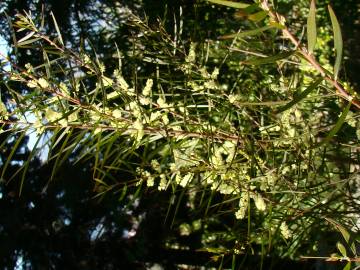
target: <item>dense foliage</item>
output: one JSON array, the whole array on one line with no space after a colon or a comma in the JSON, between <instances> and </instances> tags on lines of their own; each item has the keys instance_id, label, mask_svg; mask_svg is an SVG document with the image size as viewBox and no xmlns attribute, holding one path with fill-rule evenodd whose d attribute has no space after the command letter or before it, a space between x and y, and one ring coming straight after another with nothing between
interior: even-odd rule
<instances>
[{"instance_id":1,"label":"dense foliage","mask_svg":"<svg viewBox=\"0 0 360 270\"><path fill-rule=\"evenodd\" d=\"M120 267L115 252L124 254L123 267L143 269L151 263L161 263L167 270L180 264L226 268L270 268L273 263L290 264L303 256L325 256L335 261L357 259L356 249L345 227L356 232L358 228L359 110L357 95L341 69L344 51L341 27L333 8L307 1L290 5L288 1L255 1L251 3L213 0L209 1L159 4L160 15L151 14L151 1L135 1L127 6L111 1L67 3L66 8L58 9L52 1L41 10L39 1L6 21L14 48L9 57L3 59L0 112L2 125L0 158L2 187L0 200L5 213L0 232L3 240L17 239L14 245L3 248L5 257L0 263L10 268L21 258L27 268L103 268ZM43 244L35 251L33 235ZM66 253L71 243L77 243L76 250ZM27 145L29 135L35 145L29 149ZM32 233L31 242L21 239ZM42 225L36 223L46 216Z\"/></svg>"}]
</instances>

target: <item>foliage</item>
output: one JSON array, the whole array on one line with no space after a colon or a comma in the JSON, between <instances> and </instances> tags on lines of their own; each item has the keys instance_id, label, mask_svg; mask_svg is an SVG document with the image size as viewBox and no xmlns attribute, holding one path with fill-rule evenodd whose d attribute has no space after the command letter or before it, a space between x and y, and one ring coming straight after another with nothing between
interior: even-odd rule
<instances>
[{"instance_id":1,"label":"foliage","mask_svg":"<svg viewBox=\"0 0 360 270\"><path fill-rule=\"evenodd\" d=\"M79 50L68 48L54 16L52 22L57 37L45 34L47 25L30 13L18 14L12 26L17 32L14 36L24 33L14 44L18 50L30 50L33 54L41 56L42 62L20 66L10 59L11 71L4 71L3 83L7 89L7 94L0 106L2 118L2 136L7 136L4 142L15 141L14 147L2 164L1 178L5 183L20 176L19 196L27 184L26 178L33 158L46 155L43 164L51 164L49 187L59 174L63 164L89 164L98 198L104 198L109 191L120 196L120 200L170 192L166 222L179 230L180 235L200 234L199 251L214 253L213 259L221 264L226 255L233 256L234 265L238 254L261 255L263 261L268 255L296 259L301 255L310 255L320 248L315 239L330 230L326 217L350 226L359 210L357 199L359 123L358 116L359 102L349 83L343 82L340 67L343 49L340 26L333 11L329 7L336 54L333 72L327 57L332 54L324 47L330 36L330 28L317 29L315 1L309 6L311 10L307 19L307 43L300 41L294 34L285 17L281 15L266 1L258 1L250 5L229 1L211 0L211 2L237 8L236 17L241 18L239 31L232 33L225 27L219 29L220 38L191 40L182 30L183 20L174 22L175 28L171 33L160 20L155 27L146 20L126 9L129 47L116 50L109 61L86 40ZM25 161L15 172L7 173L12 157L21 151L19 147L26 134L36 133L38 140ZM166 239L164 246L174 248L185 248L178 239ZM191 215L183 220L177 214L186 206Z\"/></svg>"}]
</instances>

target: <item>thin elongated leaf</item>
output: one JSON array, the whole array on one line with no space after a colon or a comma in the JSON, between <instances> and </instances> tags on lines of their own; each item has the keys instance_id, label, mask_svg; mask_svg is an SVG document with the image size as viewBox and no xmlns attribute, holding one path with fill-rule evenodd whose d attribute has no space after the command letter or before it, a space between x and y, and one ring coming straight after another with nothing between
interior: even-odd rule
<instances>
[{"instance_id":1,"label":"thin elongated leaf","mask_svg":"<svg viewBox=\"0 0 360 270\"><path fill-rule=\"evenodd\" d=\"M292 51L288 51L290 52L285 52L277 54L277 55L261 58L253 58L243 62L243 64L252 65L257 65L270 64L280 60L285 59L292 55L294 52Z\"/></svg>"},{"instance_id":2,"label":"thin elongated leaf","mask_svg":"<svg viewBox=\"0 0 360 270\"><path fill-rule=\"evenodd\" d=\"M335 80L337 79L342 59L343 47L343 42L340 25L333 10L329 4L328 8L332 24L334 36L334 43L336 54L336 58L334 66L334 74Z\"/></svg>"},{"instance_id":3,"label":"thin elongated leaf","mask_svg":"<svg viewBox=\"0 0 360 270\"><path fill-rule=\"evenodd\" d=\"M252 21L257 22L261 21L267 17L268 13L265 11L261 11L248 15L248 19Z\"/></svg>"},{"instance_id":4,"label":"thin elongated leaf","mask_svg":"<svg viewBox=\"0 0 360 270\"><path fill-rule=\"evenodd\" d=\"M314 50L316 43L317 36L316 23L316 17L315 19L316 11L315 0L312 0L311 2L309 14L307 20L307 34L308 48L308 52L312 54Z\"/></svg>"},{"instance_id":5,"label":"thin elongated leaf","mask_svg":"<svg viewBox=\"0 0 360 270\"><path fill-rule=\"evenodd\" d=\"M242 38L257 35L263 32L272 28L275 28L275 26L269 25L267 26L262 27L252 30L244 31L239 33L227 35L219 37L221 39L227 39L238 38Z\"/></svg>"},{"instance_id":6,"label":"thin elongated leaf","mask_svg":"<svg viewBox=\"0 0 360 270\"><path fill-rule=\"evenodd\" d=\"M245 3L237 2L222 0L208 0L209 2L230 7L237 8L241 9L246 8L251 5Z\"/></svg>"},{"instance_id":7,"label":"thin elongated leaf","mask_svg":"<svg viewBox=\"0 0 360 270\"><path fill-rule=\"evenodd\" d=\"M345 121L347 115L350 109L352 103L350 101L347 106L345 108L338 120L334 127L333 127L325 138L320 144L319 146L323 145L329 142L338 132L342 126Z\"/></svg>"},{"instance_id":8,"label":"thin elongated leaf","mask_svg":"<svg viewBox=\"0 0 360 270\"><path fill-rule=\"evenodd\" d=\"M59 41L61 44L61 45L65 46L64 45L61 33L55 18L53 12L49 13L51 14L55 27L58 37Z\"/></svg>"},{"instance_id":9,"label":"thin elongated leaf","mask_svg":"<svg viewBox=\"0 0 360 270\"><path fill-rule=\"evenodd\" d=\"M278 113L282 112L290 108L302 100L315 89L317 88L319 84L323 81L323 77L319 78L311 84L302 92L294 96L294 99L288 103L278 109Z\"/></svg>"},{"instance_id":10,"label":"thin elongated leaf","mask_svg":"<svg viewBox=\"0 0 360 270\"><path fill-rule=\"evenodd\" d=\"M34 38L28 39L21 42L18 42L16 46L17 47L22 47L29 44L33 43L41 39L42 38L36 37Z\"/></svg>"},{"instance_id":11,"label":"thin elongated leaf","mask_svg":"<svg viewBox=\"0 0 360 270\"><path fill-rule=\"evenodd\" d=\"M23 188L29 167L31 162L38 152L37 146L38 146L41 140L41 136L38 136L34 145L27 160L23 165L23 170L20 183L19 192L19 196L21 196Z\"/></svg>"},{"instance_id":12,"label":"thin elongated leaf","mask_svg":"<svg viewBox=\"0 0 360 270\"><path fill-rule=\"evenodd\" d=\"M346 249L343 244L342 244L339 242L337 242L337 247L340 253L343 257L346 257L347 255Z\"/></svg>"},{"instance_id":13,"label":"thin elongated leaf","mask_svg":"<svg viewBox=\"0 0 360 270\"><path fill-rule=\"evenodd\" d=\"M35 33L36 32L32 31L29 33L19 40L18 39L18 43L21 43L27 40L32 37Z\"/></svg>"},{"instance_id":14,"label":"thin elongated leaf","mask_svg":"<svg viewBox=\"0 0 360 270\"><path fill-rule=\"evenodd\" d=\"M351 268L351 262L348 262L343 269L344 270L350 270Z\"/></svg>"},{"instance_id":15,"label":"thin elongated leaf","mask_svg":"<svg viewBox=\"0 0 360 270\"><path fill-rule=\"evenodd\" d=\"M10 153L7 157L7 159L2 169L0 180L1 178L3 181L6 172L7 170L7 168L12 160L13 156L17 153L16 152L23 141L23 140L25 137L25 132L22 132L20 136L17 139L16 137L16 141Z\"/></svg>"}]
</instances>

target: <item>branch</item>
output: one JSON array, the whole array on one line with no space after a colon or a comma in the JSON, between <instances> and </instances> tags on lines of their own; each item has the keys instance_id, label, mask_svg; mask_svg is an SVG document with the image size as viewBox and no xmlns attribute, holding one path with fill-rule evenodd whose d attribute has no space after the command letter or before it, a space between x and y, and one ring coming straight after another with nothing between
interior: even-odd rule
<instances>
[{"instance_id":1,"label":"branch","mask_svg":"<svg viewBox=\"0 0 360 270\"><path fill-rule=\"evenodd\" d=\"M295 46L298 52L304 57L306 61L312 65L314 69L318 71L324 79L332 85L336 90L338 96L352 103L356 107L360 110L360 101L354 98L351 94L346 91L344 87L325 70L307 50L300 42L291 32L286 26L283 22L284 17L269 7L267 0L263 0L261 6L264 10L268 11L269 16L270 15L271 19L285 27L281 30L285 38L288 38Z\"/></svg>"}]
</instances>

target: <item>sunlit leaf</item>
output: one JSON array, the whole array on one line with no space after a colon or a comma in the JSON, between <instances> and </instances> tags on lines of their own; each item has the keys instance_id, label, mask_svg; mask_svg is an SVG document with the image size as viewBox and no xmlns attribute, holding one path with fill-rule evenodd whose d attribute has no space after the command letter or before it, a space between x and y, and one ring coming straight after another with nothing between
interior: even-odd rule
<instances>
[{"instance_id":1,"label":"sunlit leaf","mask_svg":"<svg viewBox=\"0 0 360 270\"><path fill-rule=\"evenodd\" d=\"M245 3L237 2L222 0L207 0L210 2L217 4L226 6L235 8L239 8L241 9L246 8L251 5Z\"/></svg>"},{"instance_id":2,"label":"sunlit leaf","mask_svg":"<svg viewBox=\"0 0 360 270\"><path fill-rule=\"evenodd\" d=\"M58 37L59 41L62 44L60 45L64 45L61 33L59 27L55 18L53 12L50 13L54 23L55 27Z\"/></svg>"},{"instance_id":3,"label":"sunlit leaf","mask_svg":"<svg viewBox=\"0 0 360 270\"><path fill-rule=\"evenodd\" d=\"M21 42L19 42L17 43L17 47L22 47L26 45L31 44L41 39L40 37L34 37L36 38L27 39Z\"/></svg>"},{"instance_id":4,"label":"sunlit leaf","mask_svg":"<svg viewBox=\"0 0 360 270\"><path fill-rule=\"evenodd\" d=\"M344 270L350 270L351 268L351 262L348 262L343 269Z\"/></svg>"},{"instance_id":5,"label":"sunlit leaf","mask_svg":"<svg viewBox=\"0 0 360 270\"><path fill-rule=\"evenodd\" d=\"M346 249L342 243L338 242L337 241L337 245L336 245L340 253L343 257L346 257L347 255Z\"/></svg>"},{"instance_id":6,"label":"sunlit leaf","mask_svg":"<svg viewBox=\"0 0 360 270\"><path fill-rule=\"evenodd\" d=\"M261 11L248 15L248 19L254 21L254 22L258 22L261 21L267 17L268 13L265 11Z\"/></svg>"},{"instance_id":7,"label":"sunlit leaf","mask_svg":"<svg viewBox=\"0 0 360 270\"><path fill-rule=\"evenodd\" d=\"M333 10L329 4L328 8L332 24L334 36L334 45L336 53L336 58L334 66L334 73L335 81L338 77L339 72L342 59L343 47L343 42L340 25Z\"/></svg>"},{"instance_id":8,"label":"sunlit leaf","mask_svg":"<svg viewBox=\"0 0 360 270\"><path fill-rule=\"evenodd\" d=\"M314 48L315 48L317 36L316 23L316 17L315 19L316 11L315 0L312 0L311 2L309 14L307 20L307 33L308 49L309 53L313 53Z\"/></svg>"},{"instance_id":9,"label":"sunlit leaf","mask_svg":"<svg viewBox=\"0 0 360 270\"><path fill-rule=\"evenodd\" d=\"M35 33L36 32L32 31L29 33L19 40L18 39L18 43L21 43L27 40L32 37Z\"/></svg>"}]
</instances>

